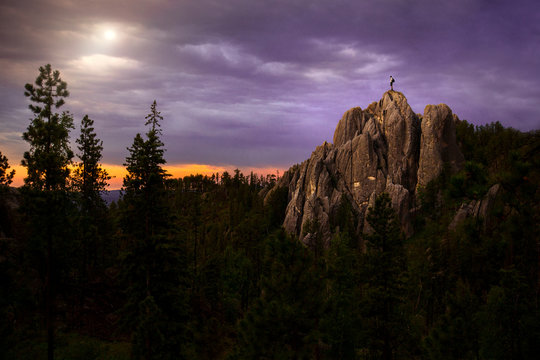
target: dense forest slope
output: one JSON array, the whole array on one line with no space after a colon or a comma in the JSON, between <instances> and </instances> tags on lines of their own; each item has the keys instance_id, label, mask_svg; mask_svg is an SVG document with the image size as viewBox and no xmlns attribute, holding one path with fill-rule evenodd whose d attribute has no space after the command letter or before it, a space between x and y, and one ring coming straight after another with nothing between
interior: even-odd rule
<instances>
[{"instance_id":1,"label":"dense forest slope","mask_svg":"<svg viewBox=\"0 0 540 360\"><path fill-rule=\"evenodd\" d=\"M165 145L151 122L146 136L137 134L125 162L129 164L122 197L107 207L100 196L87 198L79 188L50 192L24 187L16 189L0 185L0 359L44 359L51 343L56 359L533 359L540 353L540 214L540 132L523 133L496 123L476 127L455 117L446 105L427 106L423 115L414 114L402 93L386 92L380 102L347 111L337 126L333 144L322 144L305 163L292 167L282 178L230 173L170 179L161 167ZM151 167L147 167L145 151L156 155ZM49 286L54 295L46 297Z\"/></svg>"}]
</instances>

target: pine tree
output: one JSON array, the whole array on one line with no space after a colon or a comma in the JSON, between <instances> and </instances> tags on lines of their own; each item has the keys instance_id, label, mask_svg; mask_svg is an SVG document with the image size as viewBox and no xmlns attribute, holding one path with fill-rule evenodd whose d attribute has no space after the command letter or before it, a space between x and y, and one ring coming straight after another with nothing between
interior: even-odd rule
<instances>
[{"instance_id":1,"label":"pine tree","mask_svg":"<svg viewBox=\"0 0 540 360\"><path fill-rule=\"evenodd\" d=\"M97 136L93 127L94 121L85 115L81 122L81 132L80 136L76 141L79 152L77 155L80 160L73 174L72 179L73 186L75 190L81 193L86 212L90 210L92 206L98 206L103 202L101 198L100 193L106 190L108 182L111 178L106 171L100 164L100 160L102 159L103 143Z\"/></svg>"},{"instance_id":2,"label":"pine tree","mask_svg":"<svg viewBox=\"0 0 540 360\"><path fill-rule=\"evenodd\" d=\"M127 284L128 303L125 308L129 325L136 329L133 335L134 355L146 359L171 359L182 358L185 348L186 293L185 256L179 236L172 230L166 192L165 181L168 175L162 167L165 163L163 144L160 138L161 133L160 126L161 117L155 101L151 107L151 112L146 118L146 125L150 126L145 139L139 134L136 135L125 164L128 173L124 179L123 196L122 225L128 245L123 255L123 271Z\"/></svg>"},{"instance_id":3,"label":"pine tree","mask_svg":"<svg viewBox=\"0 0 540 360\"><path fill-rule=\"evenodd\" d=\"M163 116L162 118L161 114L162 113L157 111L157 103L155 99L151 106L151 112L144 118L148 121L146 121L145 125L151 125L151 131L152 131L156 132L160 126L161 126L159 122L163 120ZM160 130L159 133L161 133Z\"/></svg>"},{"instance_id":4,"label":"pine tree","mask_svg":"<svg viewBox=\"0 0 540 360\"><path fill-rule=\"evenodd\" d=\"M29 205L28 215L33 230L32 234L36 243L46 242L45 294L48 347L48 359L54 359L54 308L55 288L58 278L52 274L59 274L53 267L60 257L54 253L55 248L62 249L65 254L64 242L69 221L68 217L70 202L67 196L66 187L69 174L69 165L73 156L69 142L69 133L73 126L72 116L67 112L60 114L54 111L65 103L64 99L68 96L67 83L62 80L58 70L52 70L51 65L48 64L39 68L40 75L35 79L35 85L25 84L25 96L29 97L32 102L29 106L34 116L27 130L23 135L23 139L30 144L30 150L24 153L22 163L27 169L28 175L25 179L26 190L26 200Z\"/></svg>"},{"instance_id":5,"label":"pine tree","mask_svg":"<svg viewBox=\"0 0 540 360\"><path fill-rule=\"evenodd\" d=\"M387 193L383 193L377 197L373 207L368 210L367 220L373 232L367 236L367 249L362 266L364 283L362 290L363 292L362 311L364 319L364 344L368 353L376 358L387 359L393 359L403 338L407 333L406 322L403 315L404 295L404 281L403 277L406 269L405 256L402 243L402 237L397 217L392 207L390 198Z\"/></svg>"},{"instance_id":6,"label":"pine tree","mask_svg":"<svg viewBox=\"0 0 540 360\"><path fill-rule=\"evenodd\" d=\"M25 94L33 103L28 106L35 116L32 120L27 130L23 135L23 139L30 143L30 151L25 152L23 156L22 165L27 167L28 176L25 180L26 185L34 189L48 191L65 189L67 179L69 175L69 165L73 156L69 143L69 133L73 126L73 119L69 112L58 113L53 112L65 103L64 98L68 97L67 83L62 80L58 70L52 71L50 63L39 68L40 73L35 82L35 86L29 83L25 84Z\"/></svg>"},{"instance_id":7,"label":"pine tree","mask_svg":"<svg viewBox=\"0 0 540 360\"><path fill-rule=\"evenodd\" d=\"M14 176L15 172L15 170L8 171L9 167L10 168L7 157L3 155L2 154L0 150L0 185L10 185Z\"/></svg>"},{"instance_id":8,"label":"pine tree","mask_svg":"<svg viewBox=\"0 0 540 360\"><path fill-rule=\"evenodd\" d=\"M327 275L328 283L327 290L326 309L321 324L324 342L328 345L327 358L332 359L355 359L361 320L359 309L360 290L358 285L361 279L358 270L358 253L350 246L351 241L347 233L338 232L333 238L327 253Z\"/></svg>"},{"instance_id":9,"label":"pine tree","mask_svg":"<svg viewBox=\"0 0 540 360\"><path fill-rule=\"evenodd\" d=\"M244 318L239 324L239 342L236 356L241 359L305 359L316 358L320 355L318 346L319 338L318 328L323 306L323 290L325 285L320 276L320 272L314 261L311 252L296 239L292 239L285 234L284 230L278 230L275 234L269 237L266 244L260 296L249 309Z\"/></svg>"},{"instance_id":10,"label":"pine tree","mask_svg":"<svg viewBox=\"0 0 540 360\"><path fill-rule=\"evenodd\" d=\"M157 110L156 100L151 107L151 112L146 118L146 126L151 125L150 129L146 134L146 140L139 134L137 134L132 145L128 150L130 154L126 159L125 167L128 173L124 179L124 200L133 202L133 210L139 210L143 212L136 215L142 220L141 225L131 223L127 224L132 232L137 233L138 237L148 238L164 225L163 220L167 218L167 211L164 206L165 200L165 180L168 175L162 167L166 162L164 158L164 145L160 138L161 132L159 121L163 119Z\"/></svg>"},{"instance_id":11,"label":"pine tree","mask_svg":"<svg viewBox=\"0 0 540 360\"><path fill-rule=\"evenodd\" d=\"M80 203L79 232L78 233L82 244L82 260L80 263L83 280L86 276L88 267L95 265L98 255L98 248L103 245L107 220L106 215L106 206L105 201L101 198L101 193L105 191L110 177L105 169L99 164L102 157L103 145L102 141L98 139L93 126L94 121L85 115L81 122L80 135L76 141L79 152L77 155L80 159L73 173L72 180L72 187L78 194L78 199Z\"/></svg>"}]
</instances>

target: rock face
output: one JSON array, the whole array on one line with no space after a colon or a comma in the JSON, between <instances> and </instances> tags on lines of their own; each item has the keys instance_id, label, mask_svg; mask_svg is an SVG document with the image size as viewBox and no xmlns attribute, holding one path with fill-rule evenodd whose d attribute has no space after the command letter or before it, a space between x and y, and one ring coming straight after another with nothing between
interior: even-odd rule
<instances>
[{"instance_id":1,"label":"rock face","mask_svg":"<svg viewBox=\"0 0 540 360\"><path fill-rule=\"evenodd\" d=\"M474 218L483 220L484 229L488 228L492 222L490 215L493 209L497 196L501 193L501 188L500 184L496 184L491 187L486 195L481 199L462 204L453 219L448 228L450 230L455 230L462 222L468 218Z\"/></svg>"},{"instance_id":2,"label":"rock face","mask_svg":"<svg viewBox=\"0 0 540 360\"><path fill-rule=\"evenodd\" d=\"M401 92L387 91L379 102L372 103L364 110L358 107L347 111L337 125L332 144L325 143L317 147L308 160L289 169L277 184L289 188L289 201L283 226L288 232L299 236L301 240L309 238L309 233L305 233L306 225L317 222L324 238L328 240L331 234L331 219L335 216L343 198L348 200L358 217L358 232L364 231L366 210L373 204L378 193L389 192L405 233L411 234L410 210L414 205L417 187L425 184L439 175L445 162L449 162L453 170L458 170L463 162L463 157L456 144L454 122L457 118L446 105L427 105L423 117L414 113Z\"/></svg>"},{"instance_id":3,"label":"rock face","mask_svg":"<svg viewBox=\"0 0 540 360\"><path fill-rule=\"evenodd\" d=\"M455 122L457 118L452 112L448 106L444 104L439 105L427 105L425 109L421 127L422 133L420 151L420 159L418 171L418 186L424 186L436 177L441 171L444 163L448 163L453 171L457 171L465 161L456 143L455 132Z\"/></svg>"}]
</instances>

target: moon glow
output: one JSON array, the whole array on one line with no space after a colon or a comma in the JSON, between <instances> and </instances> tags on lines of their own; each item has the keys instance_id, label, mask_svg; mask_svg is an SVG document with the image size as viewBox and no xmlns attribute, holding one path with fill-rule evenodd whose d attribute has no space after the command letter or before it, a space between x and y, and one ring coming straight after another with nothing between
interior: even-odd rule
<instances>
[{"instance_id":1,"label":"moon glow","mask_svg":"<svg viewBox=\"0 0 540 360\"><path fill-rule=\"evenodd\" d=\"M104 34L105 39L111 41L115 39L116 37L116 32L114 30L110 29L109 29L105 31Z\"/></svg>"}]
</instances>

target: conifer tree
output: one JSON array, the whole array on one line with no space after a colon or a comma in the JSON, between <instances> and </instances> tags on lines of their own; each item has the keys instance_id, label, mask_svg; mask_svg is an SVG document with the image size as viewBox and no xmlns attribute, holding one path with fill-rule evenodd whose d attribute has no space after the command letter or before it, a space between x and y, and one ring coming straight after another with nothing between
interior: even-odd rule
<instances>
[{"instance_id":1,"label":"conifer tree","mask_svg":"<svg viewBox=\"0 0 540 360\"><path fill-rule=\"evenodd\" d=\"M73 156L69 142L69 133L73 126L72 116L67 112L60 114L55 111L65 103L64 99L68 96L67 83L60 78L60 72L52 69L50 63L39 68L39 73L34 85L27 83L25 87L25 96L30 98L31 103L29 107L34 116L22 138L30 144L30 150L24 153L22 165L26 167L28 175L25 180L29 222L33 228L32 235L38 249L43 249L42 243L46 243L46 250L44 256L46 260L46 269L38 269L45 272L44 281L45 285L46 319L48 346L48 359L54 359L54 307L55 290L58 280L56 275L60 272L52 267L60 268L57 263L60 258L53 250L61 248L64 255L67 250L64 242L67 237L66 232L69 228L69 221L68 217L70 202L67 196L66 187L69 174L69 165Z\"/></svg>"},{"instance_id":2,"label":"conifer tree","mask_svg":"<svg viewBox=\"0 0 540 360\"><path fill-rule=\"evenodd\" d=\"M355 359L361 320L359 310L360 289L358 285L361 278L358 271L358 254L350 245L351 241L347 232L334 235L327 253L327 268L326 275L328 282L327 290L326 309L321 324L324 342L328 345L327 358L332 359Z\"/></svg>"},{"instance_id":3,"label":"conifer tree","mask_svg":"<svg viewBox=\"0 0 540 360\"><path fill-rule=\"evenodd\" d=\"M372 230L371 235L367 236L367 249L362 266L364 283L363 290L362 312L364 319L364 345L371 356L375 358L388 359L394 359L398 348L407 332L406 325L402 310L404 302L404 274L406 269L405 256L399 224L395 211L391 206L391 199L387 193L383 193L376 198L375 205L368 210L367 220Z\"/></svg>"},{"instance_id":4,"label":"conifer tree","mask_svg":"<svg viewBox=\"0 0 540 360\"><path fill-rule=\"evenodd\" d=\"M80 136L76 141L79 152L77 155L80 159L73 173L72 180L73 189L77 192L79 196L81 213L79 219L79 229L78 233L82 243L82 262L80 263L82 275L85 275L89 266L95 265L97 259L98 247L103 244L104 231L106 220L106 205L100 194L105 191L110 177L105 169L99 164L102 157L103 143L97 136L93 127L94 121L85 115L81 121Z\"/></svg>"},{"instance_id":5,"label":"conifer tree","mask_svg":"<svg viewBox=\"0 0 540 360\"><path fill-rule=\"evenodd\" d=\"M35 85L27 83L25 87L25 96L30 98L32 104L28 105L34 116L26 132L23 133L23 139L30 144L30 150L24 153L22 163L27 169L28 175L25 181L26 185L34 189L48 191L65 189L67 179L69 175L69 165L73 156L69 143L69 133L73 126L73 118L69 112L58 113L54 110L60 108L65 102L64 98L68 97L67 83L62 80L58 70L52 70L51 65L48 64L39 68L40 73L35 81Z\"/></svg>"},{"instance_id":6,"label":"conifer tree","mask_svg":"<svg viewBox=\"0 0 540 360\"><path fill-rule=\"evenodd\" d=\"M124 179L123 195L122 226L128 243L127 250L123 255L123 271L127 286L128 302L125 309L129 324L135 331L133 335L134 355L139 358L150 359L173 359L182 358L186 341L185 336L186 293L185 258L180 239L172 229L167 201L165 180L168 175L162 167L165 163L163 144L160 138L161 133L160 126L161 117L154 100L146 124L150 128L146 134L146 139L137 134L126 158L126 165L128 173Z\"/></svg>"},{"instance_id":7,"label":"conifer tree","mask_svg":"<svg viewBox=\"0 0 540 360\"><path fill-rule=\"evenodd\" d=\"M163 119L157 109L156 100L151 106L151 113L146 116L146 125L151 127L146 134L146 141L141 135L137 134L132 145L128 150L130 154L126 159L125 167L128 173L124 179L124 199L138 205L131 208L143 212L136 215L142 220L141 225L135 224L130 225L130 230L147 239L164 225L163 221L166 217L165 201L165 180L168 175L162 167L166 162L164 158L164 145L160 138L161 132L159 121Z\"/></svg>"},{"instance_id":8,"label":"conifer tree","mask_svg":"<svg viewBox=\"0 0 540 360\"><path fill-rule=\"evenodd\" d=\"M2 155L1 150L0 153L0 185L10 185L14 176L15 172L15 170L13 170L9 171L10 166L8 160L6 156Z\"/></svg>"},{"instance_id":9,"label":"conifer tree","mask_svg":"<svg viewBox=\"0 0 540 360\"><path fill-rule=\"evenodd\" d=\"M73 174L72 180L74 189L80 192L83 198L83 202L86 212L90 210L92 206L97 206L103 202L100 196L101 192L105 191L108 185L107 181L111 179L107 172L100 164L102 158L103 142L97 136L93 127L94 121L85 115L81 122L81 132L80 136L76 141L79 152L77 155L80 160Z\"/></svg>"},{"instance_id":10,"label":"conifer tree","mask_svg":"<svg viewBox=\"0 0 540 360\"><path fill-rule=\"evenodd\" d=\"M319 269L314 262L311 252L296 239L291 239L283 229L278 231L267 240L264 258L264 265L261 283L261 295L250 308L243 319L239 324L239 343L236 356L241 359L302 359L317 358L320 352L318 348L319 339L318 326L321 316L323 305L322 297L324 286Z\"/></svg>"}]
</instances>

